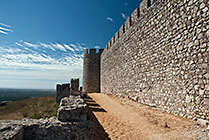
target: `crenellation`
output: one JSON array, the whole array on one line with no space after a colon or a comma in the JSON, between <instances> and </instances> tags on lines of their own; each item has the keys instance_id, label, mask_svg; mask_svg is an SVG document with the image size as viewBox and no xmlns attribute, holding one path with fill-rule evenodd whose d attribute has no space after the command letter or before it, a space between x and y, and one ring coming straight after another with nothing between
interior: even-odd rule
<instances>
[{"instance_id":1,"label":"crenellation","mask_svg":"<svg viewBox=\"0 0 209 140\"><path fill-rule=\"evenodd\" d=\"M90 50L90 54L96 54L96 49L91 48Z\"/></svg>"},{"instance_id":2,"label":"crenellation","mask_svg":"<svg viewBox=\"0 0 209 140\"><path fill-rule=\"evenodd\" d=\"M208 0L195 1L189 0L185 1L159 0L145 0L140 4L140 8L135 9L131 16L131 25L128 19L115 35L115 39L119 38L112 48L104 51L101 56L101 91L107 93L128 96L137 102L156 107L164 111L188 118L209 120L209 112L207 111L209 106L209 92L208 75L209 62L208 58L209 38L209 26L207 26L209 7Z\"/></svg>"},{"instance_id":3,"label":"crenellation","mask_svg":"<svg viewBox=\"0 0 209 140\"><path fill-rule=\"evenodd\" d=\"M84 56L88 55L88 49L85 49L84 52Z\"/></svg>"},{"instance_id":4,"label":"crenellation","mask_svg":"<svg viewBox=\"0 0 209 140\"><path fill-rule=\"evenodd\" d=\"M115 43L115 36L113 36L111 40L113 41L111 41L113 46Z\"/></svg>"},{"instance_id":5,"label":"crenellation","mask_svg":"<svg viewBox=\"0 0 209 140\"><path fill-rule=\"evenodd\" d=\"M131 13L132 20L132 24L138 23L136 22L138 21L140 16L140 12L139 8L136 8L132 14Z\"/></svg>"},{"instance_id":6,"label":"crenellation","mask_svg":"<svg viewBox=\"0 0 209 140\"><path fill-rule=\"evenodd\" d=\"M105 49L108 50L108 45L107 43Z\"/></svg>"},{"instance_id":7,"label":"crenellation","mask_svg":"<svg viewBox=\"0 0 209 140\"><path fill-rule=\"evenodd\" d=\"M151 5L151 3L152 5L151 0L143 0L140 4L140 15L141 15L145 14L148 9Z\"/></svg>"},{"instance_id":8,"label":"crenellation","mask_svg":"<svg viewBox=\"0 0 209 140\"><path fill-rule=\"evenodd\" d=\"M110 40L109 42L109 46L111 49L112 45L112 40Z\"/></svg>"},{"instance_id":9,"label":"crenellation","mask_svg":"<svg viewBox=\"0 0 209 140\"><path fill-rule=\"evenodd\" d=\"M105 49L99 49L99 54L101 55L104 50Z\"/></svg>"},{"instance_id":10,"label":"crenellation","mask_svg":"<svg viewBox=\"0 0 209 140\"><path fill-rule=\"evenodd\" d=\"M127 19L124 25L125 25L125 32L129 30L128 29L131 27L132 23L132 19L131 21L132 17L131 17L127 18Z\"/></svg>"},{"instance_id":11,"label":"crenellation","mask_svg":"<svg viewBox=\"0 0 209 140\"><path fill-rule=\"evenodd\" d=\"M120 37L120 32L118 30L116 39L117 41Z\"/></svg>"},{"instance_id":12,"label":"crenellation","mask_svg":"<svg viewBox=\"0 0 209 140\"><path fill-rule=\"evenodd\" d=\"M88 56L89 55L85 56L84 55L83 68L83 92L87 92L89 93L96 92L100 92L100 57L103 51L103 49L99 49L99 52L97 53L93 53L92 55ZM94 52L96 52L96 49L94 49Z\"/></svg>"},{"instance_id":13,"label":"crenellation","mask_svg":"<svg viewBox=\"0 0 209 140\"><path fill-rule=\"evenodd\" d=\"M120 39L123 35L124 33L124 25L122 25L119 30Z\"/></svg>"}]
</instances>

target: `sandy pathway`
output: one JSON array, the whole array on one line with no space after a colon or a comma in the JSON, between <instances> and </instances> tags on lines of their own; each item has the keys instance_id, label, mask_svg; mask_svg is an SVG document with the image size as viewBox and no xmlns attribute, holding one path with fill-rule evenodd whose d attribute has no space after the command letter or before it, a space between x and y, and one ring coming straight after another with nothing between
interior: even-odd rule
<instances>
[{"instance_id":1,"label":"sandy pathway","mask_svg":"<svg viewBox=\"0 0 209 140\"><path fill-rule=\"evenodd\" d=\"M195 133L191 130L187 130L191 127L195 126L195 122L176 116L166 113L160 111L134 102L129 100L125 98L119 98L111 95L99 94L95 93L93 94L89 94L90 99L86 99L86 101L92 114L90 115L91 119L95 122L94 131L95 140L103 140L107 139L118 140L190 140L197 139L197 133Z\"/></svg>"}]
</instances>

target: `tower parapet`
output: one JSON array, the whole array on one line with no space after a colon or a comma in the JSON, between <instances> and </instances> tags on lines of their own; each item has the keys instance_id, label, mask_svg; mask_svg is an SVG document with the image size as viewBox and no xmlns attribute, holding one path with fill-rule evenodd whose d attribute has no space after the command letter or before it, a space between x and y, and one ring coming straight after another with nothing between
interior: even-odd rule
<instances>
[{"instance_id":1,"label":"tower parapet","mask_svg":"<svg viewBox=\"0 0 209 140\"><path fill-rule=\"evenodd\" d=\"M96 92L100 92L100 57L103 51L103 49L99 49L98 53L96 50L97 49L89 49L91 50L86 49L85 51L84 49L84 56L83 73L83 91L86 92L91 93Z\"/></svg>"}]
</instances>

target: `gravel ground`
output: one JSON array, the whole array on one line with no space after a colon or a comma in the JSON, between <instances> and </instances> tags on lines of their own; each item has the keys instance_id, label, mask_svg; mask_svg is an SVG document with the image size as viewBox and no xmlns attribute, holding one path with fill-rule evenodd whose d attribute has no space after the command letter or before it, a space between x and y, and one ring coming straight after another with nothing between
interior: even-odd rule
<instances>
[{"instance_id":1,"label":"gravel ground","mask_svg":"<svg viewBox=\"0 0 209 140\"><path fill-rule=\"evenodd\" d=\"M94 94L89 94L90 99L86 99L86 103L88 104L90 112L91 112L90 117L95 123L94 128L94 140L103 140L107 139L118 140L197 140L209 140L209 129L205 126L200 126L197 122L177 116L160 111L157 109L146 106L132 101L127 98L123 97L116 97L112 95L101 94L97 93L92 93Z\"/></svg>"}]
</instances>

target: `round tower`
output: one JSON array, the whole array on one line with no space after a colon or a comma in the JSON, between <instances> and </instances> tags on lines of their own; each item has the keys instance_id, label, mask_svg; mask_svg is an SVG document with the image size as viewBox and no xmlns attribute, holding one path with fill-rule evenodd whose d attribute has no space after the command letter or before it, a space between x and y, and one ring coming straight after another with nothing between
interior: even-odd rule
<instances>
[{"instance_id":1,"label":"round tower","mask_svg":"<svg viewBox=\"0 0 209 140\"><path fill-rule=\"evenodd\" d=\"M83 91L86 92L91 93L95 92L99 93L100 91L100 57L103 50L104 49L99 49L99 51L97 54L96 49L90 49L90 53L88 49L85 49L84 52L83 73Z\"/></svg>"}]
</instances>

